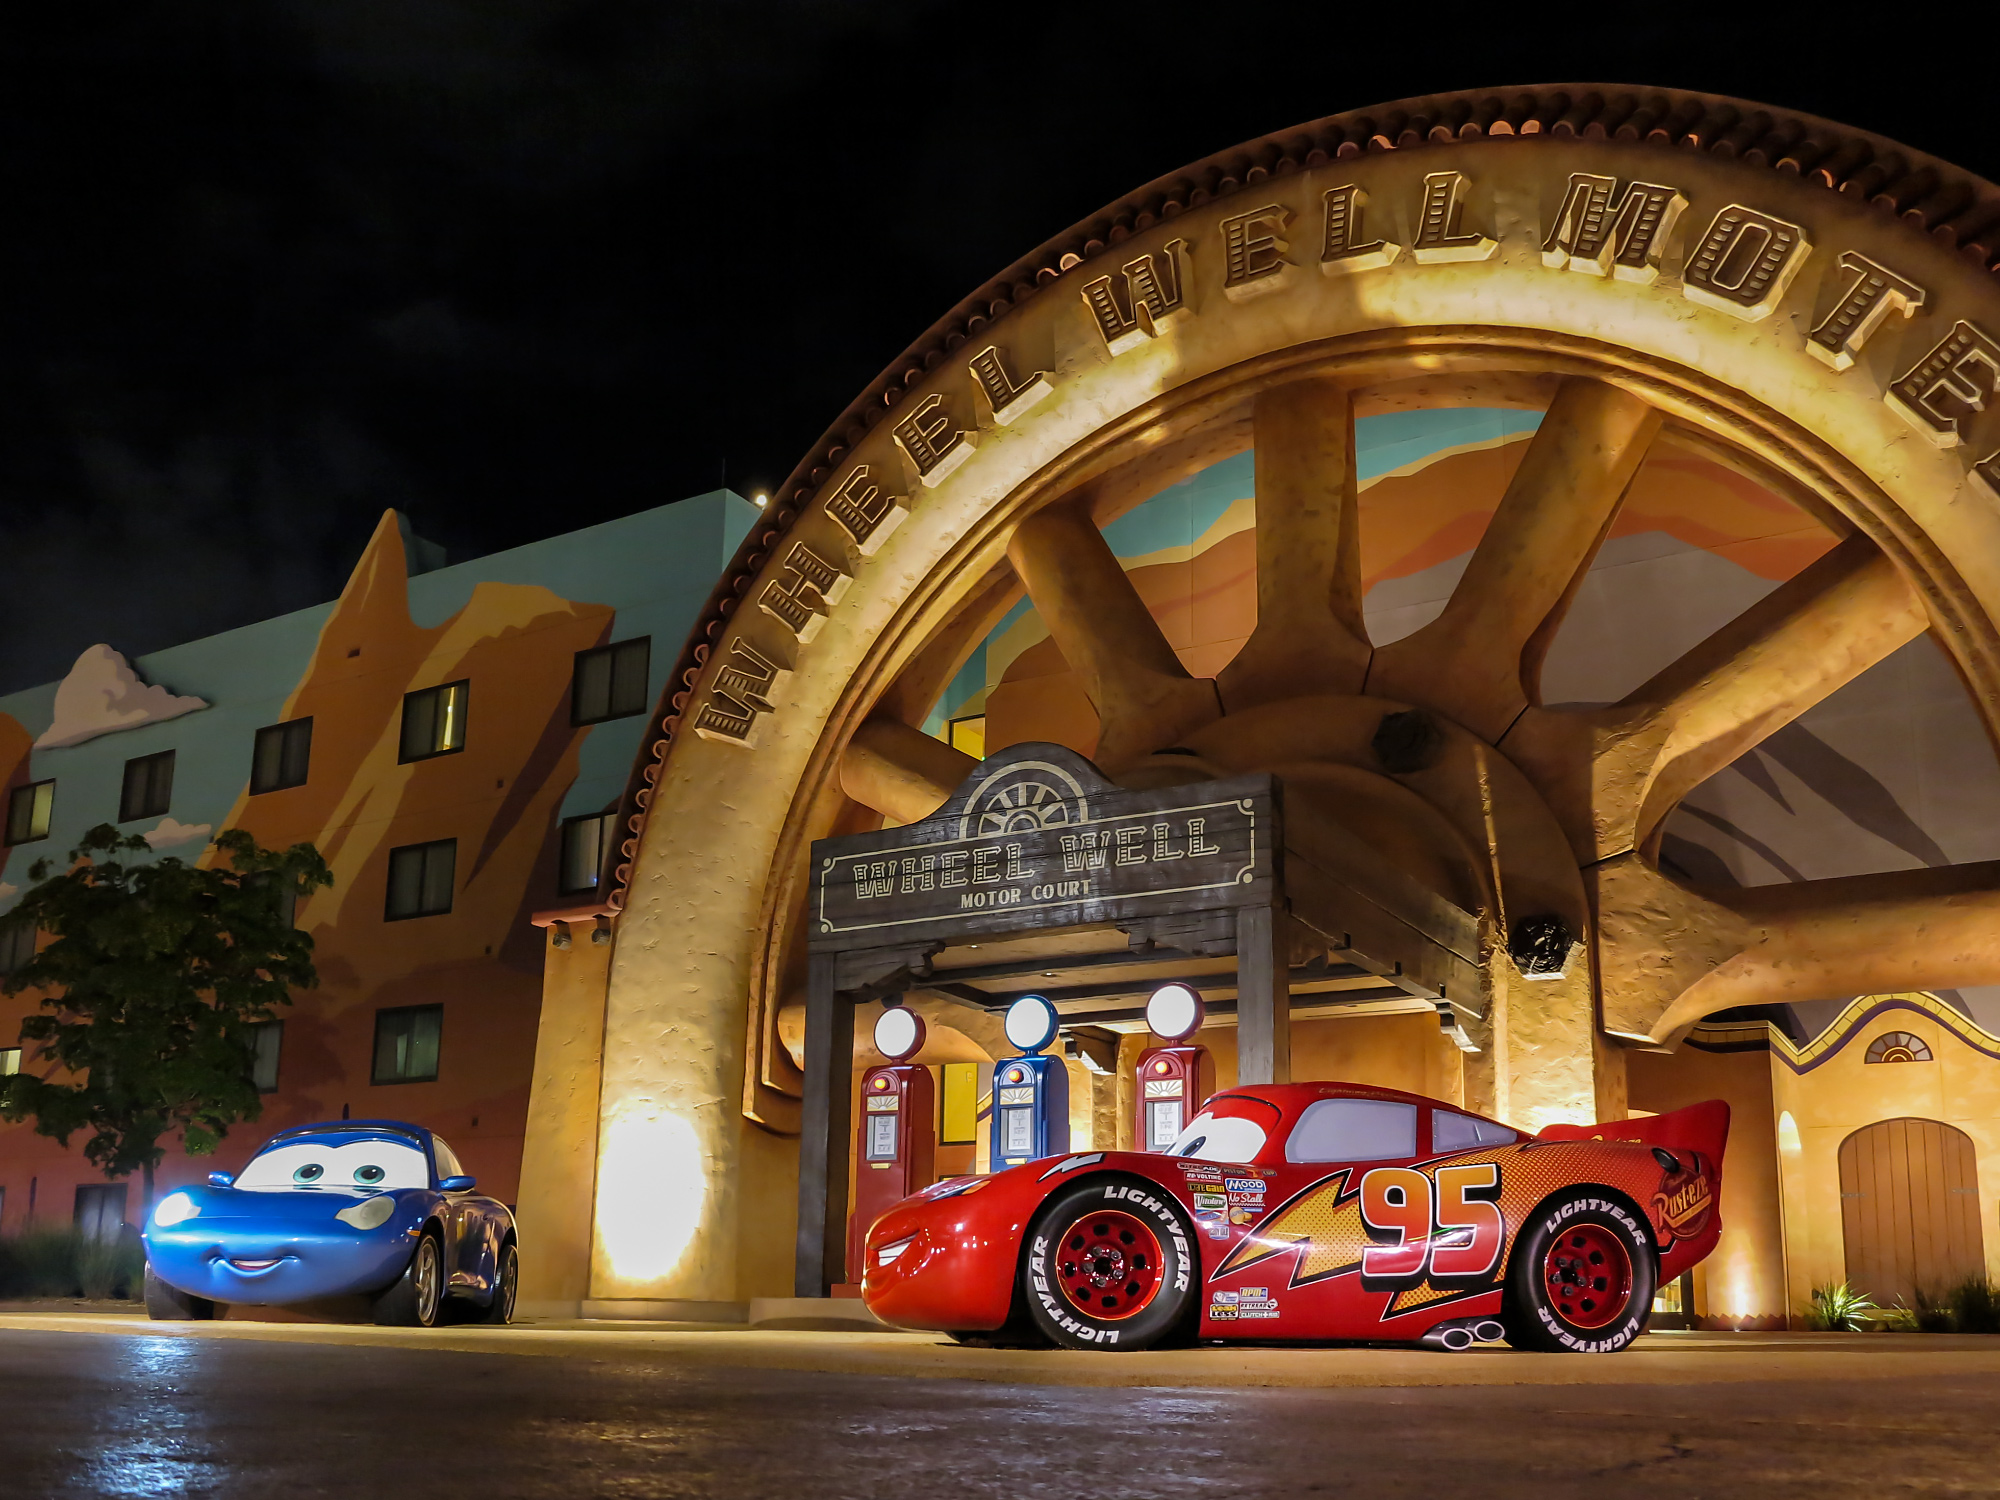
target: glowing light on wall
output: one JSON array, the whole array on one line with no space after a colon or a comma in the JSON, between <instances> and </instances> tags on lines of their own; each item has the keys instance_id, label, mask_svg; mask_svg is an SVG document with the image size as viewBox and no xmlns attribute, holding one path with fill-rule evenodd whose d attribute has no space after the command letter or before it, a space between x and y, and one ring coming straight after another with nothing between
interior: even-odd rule
<instances>
[{"instance_id":1,"label":"glowing light on wall","mask_svg":"<svg viewBox=\"0 0 2000 1500\"><path fill-rule=\"evenodd\" d=\"M692 1122L677 1115L643 1117L627 1115L607 1124L600 1157L597 1231L601 1247L614 1275L622 1281L642 1283L659 1281L674 1273L700 1225L708 1197L706 1159Z\"/></svg>"},{"instance_id":2,"label":"glowing light on wall","mask_svg":"<svg viewBox=\"0 0 2000 1500\"><path fill-rule=\"evenodd\" d=\"M1787 1111L1781 1111L1777 1125L1777 1142L1782 1153L1798 1153L1802 1148L1800 1134L1794 1117Z\"/></svg>"}]
</instances>

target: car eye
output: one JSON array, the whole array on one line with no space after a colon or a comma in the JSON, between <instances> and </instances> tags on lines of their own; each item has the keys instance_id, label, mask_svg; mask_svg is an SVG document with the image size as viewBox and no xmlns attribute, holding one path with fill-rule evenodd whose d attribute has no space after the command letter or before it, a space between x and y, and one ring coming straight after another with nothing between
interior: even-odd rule
<instances>
[{"instance_id":1,"label":"car eye","mask_svg":"<svg viewBox=\"0 0 2000 1500\"><path fill-rule=\"evenodd\" d=\"M371 1165L359 1166L354 1173L355 1181L361 1184L370 1186L380 1183L386 1175L384 1168L378 1165Z\"/></svg>"},{"instance_id":2,"label":"car eye","mask_svg":"<svg viewBox=\"0 0 2000 1500\"><path fill-rule=\"evenodd\" d=\"M1184 1157L1192 1157L1207 1143L1207 1135L1195 1137L1184 1146L1178 1154Z\"/></svg>"},{"instance_id":3,"label":"car eye","mask_svg":"<svg viewBox=\"0 0 2000 1500\"><path fill-rule=\"evenodd\" d=\"M321 1178L325 1170L323 1165L319 1163L307 1163L298 1167L293 1174L294 1181L301 1183L313 1183Z\"/></svg>"}]
</instances>

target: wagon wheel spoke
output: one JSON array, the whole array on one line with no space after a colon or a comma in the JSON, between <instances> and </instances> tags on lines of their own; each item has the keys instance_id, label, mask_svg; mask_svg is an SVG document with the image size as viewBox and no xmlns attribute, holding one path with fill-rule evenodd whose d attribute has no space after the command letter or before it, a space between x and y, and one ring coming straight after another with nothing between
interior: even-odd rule
<instances>
[{"instance_id":1,"label":"wagon wheel spoke","mask_svg":"<svg viewBox=\"0 0 2000 1500\"><path fill-rule=\"evenodd\" d=\"M1643 846L1687 794L1773 733L1920 634L1928 623L1922 604L1888 559L1858 534L1844 542L1688 651L1617 704L1588 713L1529 710L1506 736L1501 748L1536 781L1586 863Z\"/></svg>"},{"instance_id":2,"label":"wagon wheel spoke","mask_svg":"<svg viewBox=\"0 0 2000 1500\"><path fill-rule=\"evenodd\" d=\"M1229 712L1305 694L1359 692L1371 652L1362 616L1354 420L1350 392L1328 381L1298 381L1260 393L1254 402L1257 622L1252 635L1217 679L1222 698Z\"/></svg>"},{"instance_id":3,"label":"wagon wheel spoke","mask_svg":"<svg viewBox=\"0 0 2000 1500\"><path fill-rule=\"evenodd\" d=\"M1112 774L1152 751L1173 745L1183 735L1220 716L1221 706L1212 680L1191 678L1091 517L1085 495L1043 509L1020 524L1007 552L1037 611L1100 716L1100 734L1093 758Z\"/></svg>"},{"instance_id":4,"label":"wagon wheel spoke","mask_svg":"<svg viewBox=\"0 0 2000 1500\"><path fill-rule=\"evenodd\" d=\"M1660 426L1661 414L1641 398L1596 381L1573 377L1560 387L1448 603L1436 621L1376 652L1366 685L1370 694L1430 706L1495 744L1537 695L1541 657L1613 519L1617 506Z\"/></svg>"}]
</instances>

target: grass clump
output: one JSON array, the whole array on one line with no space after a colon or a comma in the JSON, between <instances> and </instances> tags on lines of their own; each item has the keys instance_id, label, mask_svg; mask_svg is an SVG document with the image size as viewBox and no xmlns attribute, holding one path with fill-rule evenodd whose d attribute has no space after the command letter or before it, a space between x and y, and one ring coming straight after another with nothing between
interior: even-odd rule
<instances>
[{"instance_id":1,"label":"grass clump","mask_svg":"<svg viewBox=\"0 0 2000 1500\"><path fill-rule=\"evenodd\" d=\"M1943 1289L1921 1286L1915 1287L1909 1308L1895 1310L1905 1315L1908 1327L1921 1333L2000 1334L2000 1286L1984 1275L1974 1275Z\"/></svg>"}]
</instances>

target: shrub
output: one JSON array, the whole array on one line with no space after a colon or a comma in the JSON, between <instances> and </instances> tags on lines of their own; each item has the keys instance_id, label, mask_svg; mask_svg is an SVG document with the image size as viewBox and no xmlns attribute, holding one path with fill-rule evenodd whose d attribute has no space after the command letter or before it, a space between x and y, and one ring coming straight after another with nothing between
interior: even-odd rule
<instances>
[{"instance_id":1,"label":"shrub","mask_svg":"<svg viewBox=\"0 0 2000 1500\"><path fill-rule=\"evenodd\" d=\"M1864 1294L1852 1288L1847 1281L1834 1285L1824 1285L1813 1289L1806 1317L1808 1328L1820 1331L1861 1331L1870 1325L1870 1315L1878 1310L1877 1305Z\"/></svg>"},{"instance_id":2,"label":"shrub","mask_svg":"<svg viewBox=\"0 0 2000 1500\"><path fill-rule=\"evenodd\" d=\"M1947 1294L1959 1333L2000 1334L2000 1287L1983 1275L1966 1278Z\"/></svg>"},{"instance_id":3,"label":"shrub","mask_svg":"<svg viewBox=\"0 0 2000 1500\"><path fill-rule=\"evenodd\" d=\"M137 1238L129 1233L114 1241L88 1241L71 1226L35 1228L0 1241L0 1298L68 1298L81 1296L99 1300L137 1297L143 1285L144 1252Z\"/></svg>"},{"instance_id":4,"label":"shrub","mask_svg":"<svg viewBox=\"0 0 2000 1500\"><path fill-rule=\"evenodd\" d=\"M1957 1331L1957 1317L1951 1303L1951 1293L1920 1285L1913 1289L1910 1315L1914 1331L1926 1333L1949 1333Z\"/></svg>"}]
</instances>

